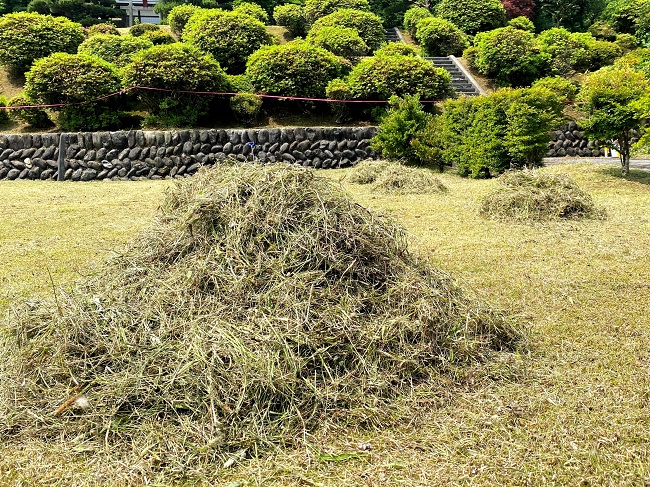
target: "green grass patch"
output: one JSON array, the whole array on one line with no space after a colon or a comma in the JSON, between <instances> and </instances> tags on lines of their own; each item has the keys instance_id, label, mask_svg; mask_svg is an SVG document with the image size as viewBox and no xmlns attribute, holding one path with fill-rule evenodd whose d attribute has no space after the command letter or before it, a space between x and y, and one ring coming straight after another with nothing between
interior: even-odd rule
<instances>
[{"instance_id":1,"label":"green grass patch","mask_svg":"<svg viewBox=\"0 0 650 487\"><path fill-rule=\"evenodd\" d=\"M253 460L216 463L208 469L179 468L175 473L178 483L199 485L239 483L243 486L356 485L506 485L541 484L642 485L650 475L650 431L647 414L650 356L647 305L650 300L648 280L650 237L650 198L645 173L633 174L636 179L622 180L614 168L574 165L545 168L545 173L567 173L607 211L607 220L572 220L520 225L484 219L479 215L480 200L495 187L495 180L465 180L447 172L438 177L450 189L443 199L433 195L394 196L374 193L368 186L345 185L358 202L392 216L406 226L413 247L495 305L511 310L531 326L530 350L490 364L489 370L474 374L469 371L435 389L417 389L407 401L411 406L409 420L383 428L336 427L322 429L296 441L302 445L272 452ZM111 248L121 247L136 231L149 224L166 182L74 184L3 182L0 223L5 300L52 294L44 262L55 268L57 286L69 286L74 279L92 272ZM12 442L0 441L0 477L7 484L96 485L171 484L174 478L159 473L167 457L151 455L147 449L123 449L110 442L89 446L72 438L65 442L36 439ZM61 212L51 203L55 195L67 204L67 220L57 224ZM345 170L323 172L338 180ZM34 261L32 248L39 248L43 258ZM152 445L166 439L151 437Z\"/></svg>"}]
</instances>

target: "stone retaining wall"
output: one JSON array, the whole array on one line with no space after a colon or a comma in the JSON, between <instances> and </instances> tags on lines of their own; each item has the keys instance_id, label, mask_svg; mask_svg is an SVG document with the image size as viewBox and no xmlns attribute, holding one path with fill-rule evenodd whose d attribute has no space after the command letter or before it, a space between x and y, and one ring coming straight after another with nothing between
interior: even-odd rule
<instances>
[{"instance_id":1,"label":"stone retaining wall","mask_svg":"<svg viewBox=\"0 0 650 487\"><path fill-rule=\"evenodd\" d=\"M192 174L201 166L215 163L230 157L242 161L274 162L281 161L322 169L348 167L363 159L376 157L368 141L376 134L376 127L335 127L331 128L287 128L236 130L123 131L63 134L64 154L59 158L60 134L0 134L0 179L52 179L82 181L109 179L137 180L182 177ZM62 178L58 176L61 167Z\"/></svg>"},{"instance_id":2,"label":"stone retaining wall","mask_svg":"<svg viewBox=\"0 0 650 487\"><path fill-rule=\"evenodd\" d=\"M596 157L605 156L605 151L601 146L600 141L589 141L574 121L552 132L552 138L548 145L547 157L562 157L566 156L577 157Z\"/></svg>"}]
</instances>

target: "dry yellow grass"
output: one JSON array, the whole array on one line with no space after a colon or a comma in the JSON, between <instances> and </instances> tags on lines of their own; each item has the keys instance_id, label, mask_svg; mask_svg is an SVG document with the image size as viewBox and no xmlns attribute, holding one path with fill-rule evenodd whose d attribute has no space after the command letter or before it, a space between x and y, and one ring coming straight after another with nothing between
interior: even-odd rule
<instances>
[{"instance_id":1,"label":"dry yellow grass","mask_svg":"<svg viewBox=\"0 0 650 487\"><path fill-rule=\"evenodd\" d=\"M443 198L424 195L381 196L360 185L348 188L361 203L397 217L413 236L413 245L486 299L513 312L531 324L530 349L511 362L493 364L492 379L450 388L447 396L420 391L420 404L407 424L380 431L346 429L323 431L305 440L305 447L239 463L228 470L217 464L212 471L183 471L162 479L155 471L161 460L149 457L146 451L114 452L108 444L100 451L88 451L73 442L64 445L35 438L30 444L13 445L0 441L0 483L7 485L171 485L210 485L283 486L578 485L643 485L650 482L650 419L647 413L650 390L650 335L648 307L650 300L650 174L634 170L632 181L621 180L614 168L581 165L551 167L544 171L569 173L607 211L608 219L531 224L512 224L483 220L478 214L479 199L493 187L495 181L471 181L446 173L439 177L450 190ZM71 184L1 182L3 198L0 204L0 248L3 257L0 271L5 299L51 293L44 262L49 264L59 285L66 285L149 221L166 182ZM326 175L339 179L345 171L331 171Z\"/></svg>"}]
</instances>

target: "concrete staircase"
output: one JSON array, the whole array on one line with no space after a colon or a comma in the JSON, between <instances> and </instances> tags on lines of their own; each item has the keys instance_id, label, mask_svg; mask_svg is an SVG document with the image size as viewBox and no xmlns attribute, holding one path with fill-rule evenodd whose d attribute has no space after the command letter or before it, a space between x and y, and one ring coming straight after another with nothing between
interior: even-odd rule
<instances>
[{"instance_id":1,"label":"concrete staircase","mask_svg":"<svg viewBox=\"0 0 650 487\"><path fill-rule=\"evenodd\" d=\"M386 42L403 42L403 41L400 37L396 29L397 28L390 28L385 30L385 38Z\"/></svg>"},{"instance_id":2,"label":"concrete staircase","mask_svg":"<svg viewBox=\"0 0 650 487\"><path fill-rule=\"evenodd\" d=\"M447 57L425 57L425 59L430 61L437 67L447 70L452 75L452 86L459 95L472 96L477 96L483 94L483 91L473 79L471 75L459 63L454 56L449 56Z\"/></svg>"}]
</instances>

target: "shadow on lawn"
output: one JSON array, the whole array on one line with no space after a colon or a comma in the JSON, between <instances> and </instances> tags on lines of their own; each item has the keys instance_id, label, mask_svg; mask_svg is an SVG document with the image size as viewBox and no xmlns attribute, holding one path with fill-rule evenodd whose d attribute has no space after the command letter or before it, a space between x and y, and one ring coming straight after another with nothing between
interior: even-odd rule
<instances>
[{"instance_id":1,"label":"shadow on lawn","mask_svg":"<svg viewBox=\"0 0 650 487\"><path fill-rule=\"evenodd\" d=\"M631 181L643 184L650 185L650 171L640 169L630 168L630 172L629 176L624 179ZM621 178L621 167L607 167L599 169L599 172L604 175L616 177Z\"/></svg>"}]
</instances>

